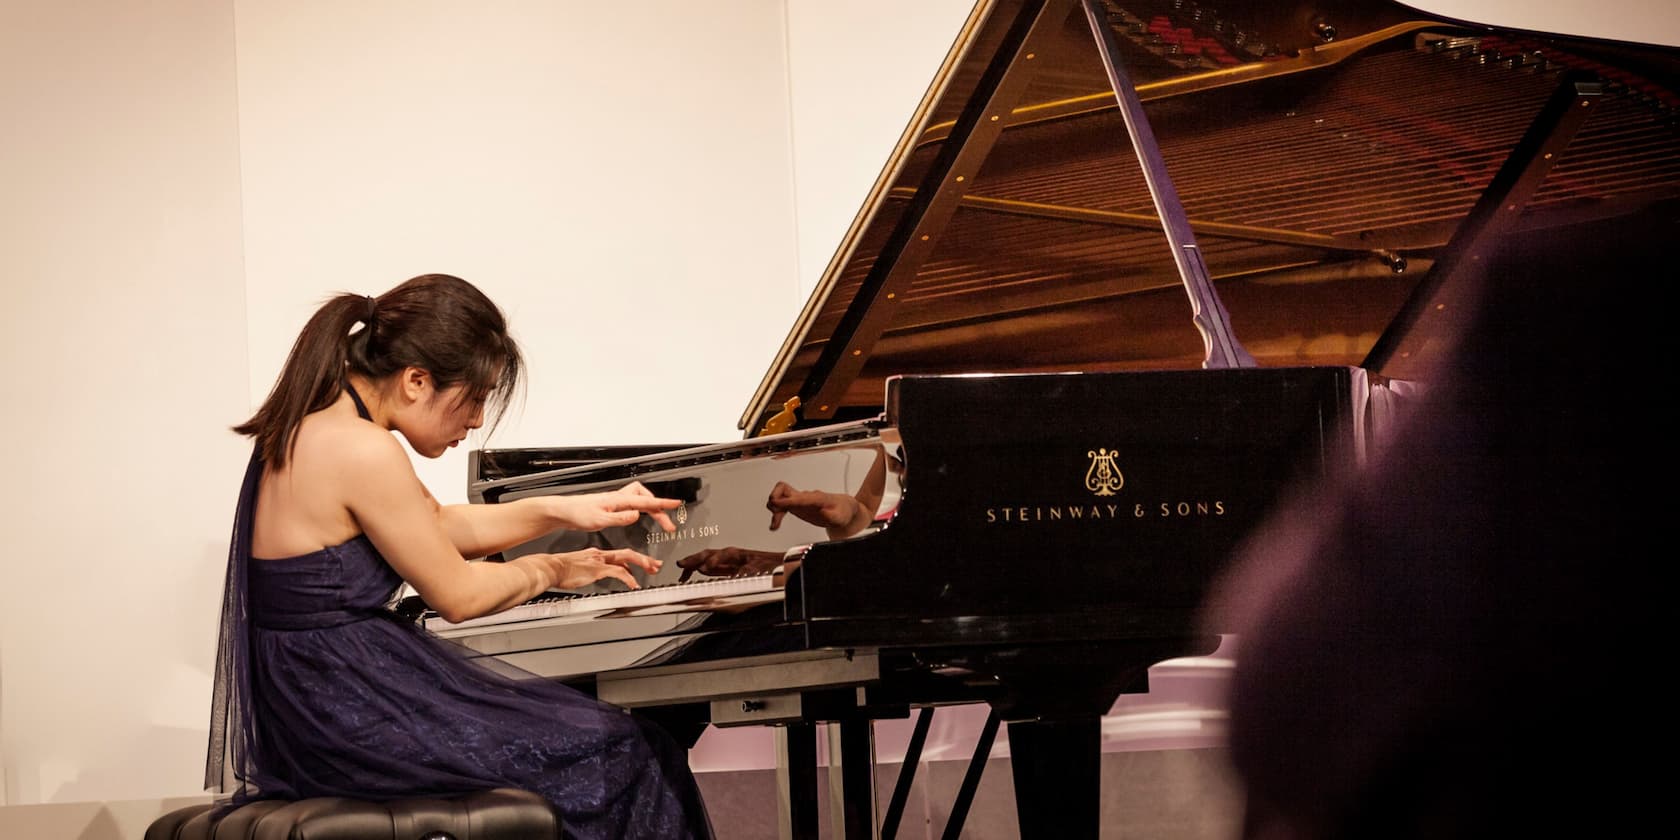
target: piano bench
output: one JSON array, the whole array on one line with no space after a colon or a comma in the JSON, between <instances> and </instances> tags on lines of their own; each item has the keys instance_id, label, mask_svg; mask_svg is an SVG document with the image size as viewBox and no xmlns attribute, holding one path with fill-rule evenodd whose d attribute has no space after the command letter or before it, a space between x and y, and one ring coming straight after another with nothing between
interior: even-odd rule
<instances>
[{"instance_id":1,"label":"piano bench","mask_svg":"<svg viewBox=\"0 0 1680 840\"><path fill-rule=\"evenodd\" d=\"M504 788L445 798L414 798L380 801L322 797L292 801L259 800L218 815L213 804L193 805L171 811L150 823L143 840L383 840L561 840L561 819L545 798L527 791Z\"/></svg>"}]
</instances>

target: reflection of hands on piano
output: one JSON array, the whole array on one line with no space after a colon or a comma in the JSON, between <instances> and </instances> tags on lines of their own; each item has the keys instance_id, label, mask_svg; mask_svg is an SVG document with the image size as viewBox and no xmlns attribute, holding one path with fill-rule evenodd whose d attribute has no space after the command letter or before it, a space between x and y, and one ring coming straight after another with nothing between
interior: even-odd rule
<instances>
[{"instance_id":1,"label":"reflection of hands on piano","mask_svg":"<svg viewBox=\"0 0 1680 840\"><path fill-rule=\"evenodd\" d=\"M799 490L779 480L772 489L766 502L766 507L772 514L769 529L774 531L779 529L785 515L790 513L800 520L825 529L831 539L839 539L856 533L869 524L875 512L853 496L814 490Z\"/></svg>"},{"instance_id":2,"label":"reflection of hands on piano","mask_svg":"<svg viewBox=\"0 0 1680 840\"><path fill-rule=\"evenodd\" d=\"M632 589L640 588L638 583L628 569L633 566L652 574L660 570L661 561L630 549L611 549L590 548L572 552L527 556L538 558L549 575L550 580L545 589L562 590L574 590L607 578L619 580Z\"/></svg>"},{"instance_id":3,"label":"reflection of hands on piano","mask_svg":"<svg viewBox=\"0 0 1680 840\"><path fill-rule=\"evenodd\" d=\"M683 570L678 583L687 582L696 571L708 576L719 577L769 572L784 562L784 552L756 550L732 546L728 547L705 549L676 561Z\"/></svg>"},{"instance_id":4,"label":"reflection of hands on piano","mask_svg":"<svg viewBox=\"0 0 1680 840\"><path fill-rule=\"evenodd\" d=\"M639 482L633 481L618 490L596 493L553 497L562 507L555 516L564 527L575 530L594 531L610 527L631 525L638 521L643 513L647 514L666 532L674 532L675 526L665 511L675 508L682 504L680 500L657 497Z\"/></svg>"},{"instance_id":5,"label":"reflection of hands on piano","mask_svg":"<svg viewBox=\"0 0 1680 840\"><path fill-rule=\"evenodd\" d=\"M857 534L870 525L882 503L886 474L890 458L882 447L876 446L874 459L864 479L855 494L836 493L816 490L800 490L780 480L773 486L765 505L772 515L769 529L773 531L780 529L785 514L790 513L800 520L825 529L829 539L840 540Z\"/></svg>"}]
</instances>

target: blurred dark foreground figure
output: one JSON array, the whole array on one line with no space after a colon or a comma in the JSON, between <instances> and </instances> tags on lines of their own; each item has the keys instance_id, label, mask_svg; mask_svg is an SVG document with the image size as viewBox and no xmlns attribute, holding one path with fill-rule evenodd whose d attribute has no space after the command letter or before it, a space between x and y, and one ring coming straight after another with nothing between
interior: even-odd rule
<instances>
[{"instance_id":1,"label":"blurred dark foreground figure","mask_svg":"<svg viewBox=\"0 0 1680 840\"><path fill-rule=\"evenodd\" d=\"M1672 354L1657 351L1670 335L1667 286L1675 272L1658 251L1680 238L1674 208L1635 224L1604 225L1590 237L1515 236L1490 264L1478 315L1429 381L1426 395L1363 470L1316 489L1280 514L1243 553L1223 586L1218 626L1239 631L1231 698L1231 758L1249 799L1243 836L1263 840L1318 838L1618 837L1651 806L1642 755L1654 752L1667 719L1647 714L1654 660L1634 656L1652 650L1650 601L1657 567L1668 555L1654 526L1670 446L1652 421L1665 410Z\"/></svg>"}]
</instances>

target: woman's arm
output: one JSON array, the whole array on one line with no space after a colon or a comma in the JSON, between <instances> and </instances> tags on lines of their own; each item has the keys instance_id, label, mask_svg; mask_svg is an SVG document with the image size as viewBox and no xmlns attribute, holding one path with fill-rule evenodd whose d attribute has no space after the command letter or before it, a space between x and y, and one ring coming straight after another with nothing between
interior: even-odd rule
<instances>
[{"instance_id":1,"label":"woman's arm","mask_svg":"<svg viewBox=\"0 0 1680 840\"><path fill-rule=\"evenodd\" d=\"M476 558L487 556L550 532L560 527L554 503L559 497L544 496L521 499L512 502L493 504L466 504L439 506L437 514L441 525L456 550L465 557Z\"/></svg>"},{"instance_id":2,"label":"woman's arm","mask_svg":"<svg viewBox=\"0 0 1680 840\"><path fill-rule=\"evenodd\" d=\"M657 498L637 481L611 492L567 496L561 495L531 497L503 503L438 506L438 516L450 540L460 554L470 558L487 556L559 529L594 531L602 528L634 524L644 512L649 514L663 530L673 531L675 527L664 511L680 506L679 500Z\"/></svg>"},{"instance_id":3,"label":"woman's arm","mask_svg":"<svg viewBox=\"0 0 1680 840\"><path fill-rule=\"evenodd\" d=\"M637 585L626 567L632 564L652 572L660 565L654 559L627 549L527 555L506 563L468 563L454 545L435 502L425 490L401 446L392 436L370 429L345 448L339 488L347 508L386 561L447 621L456 622L491 614L519 604L550 588L575 588L606 577L617 578L633 588Z\"/></svg>"}]
</instances>

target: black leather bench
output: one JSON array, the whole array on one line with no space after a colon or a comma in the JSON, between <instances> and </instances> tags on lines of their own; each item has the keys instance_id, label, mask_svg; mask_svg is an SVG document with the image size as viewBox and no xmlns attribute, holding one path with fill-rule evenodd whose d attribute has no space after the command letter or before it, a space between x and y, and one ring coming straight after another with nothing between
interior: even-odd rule
<instances>
[{"instance_id":1,"label":"black leather bench","mask_svg":"<svg viewBox=\"0 0 1680 840\"><path fill-rule=\"evenodd\" d=\"M562 822L547 800L529 791L504 788L445 798L412 798L384 802L341 798L316 798L293 801L273 800L256 801L218 815L213 804L190 805L165 814L150 824L143 840L373 840L562 840Z\"/></svg>"}]
</instances>

